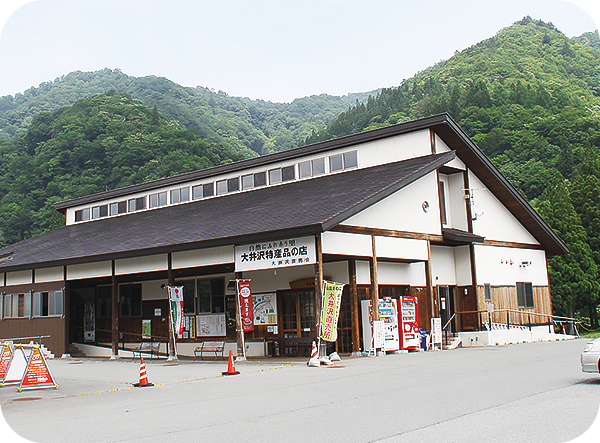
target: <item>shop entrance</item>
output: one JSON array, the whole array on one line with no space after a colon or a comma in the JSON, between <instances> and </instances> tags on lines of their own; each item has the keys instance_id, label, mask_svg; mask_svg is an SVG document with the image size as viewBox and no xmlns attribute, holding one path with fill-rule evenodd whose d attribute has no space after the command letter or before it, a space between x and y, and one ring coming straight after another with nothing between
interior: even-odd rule
<instances>
[{"instance_id":1,"label":"shop entrance","mask_svg":"<svg viewBox=\"0 0 600 443\"><path fill-rule=\"evenodd\" d=\"M456 318L452 318L455 312L454 292L454 287L444 286L437 286L438 299L438 303L442 326L446 325L450 319L452 319L448 325L446 329L448 332L452 333L456 332Z\"/></svg>"}]
</instances>

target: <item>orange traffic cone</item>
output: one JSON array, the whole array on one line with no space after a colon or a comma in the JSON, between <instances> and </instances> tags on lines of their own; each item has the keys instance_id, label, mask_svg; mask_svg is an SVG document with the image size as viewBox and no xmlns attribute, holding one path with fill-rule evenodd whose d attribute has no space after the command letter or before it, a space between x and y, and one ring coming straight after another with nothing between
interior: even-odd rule
<instances>
[{"instance_id":1,"label":"orange traffic cone","mask_svg":"<svg viewBox=\"0 0 600 443\"><path fill-rule=\"evenodd\" d=\"M318 349L315 341L312 342L312 347L311 356L308 362L307 363L308 366L316 367L320 367L320 362L318 356Z\"/></svg>"},{"instance_id":2,"label":"orange traffic cone","mask_svg":"<svg viewBox=\"0 0 600 443\"><path fill-rule=\"evenodd\" d=\"M238 375L241 373L240 372L235 370L233 354L231 348L229 351L229 355L228 368L227 372L222 372L222 375Z\"/></svg>"},{"instance_id":3,"label":"orange traffic cone","mask_svg":"<svg viewBox=\"0 0 600 443\"><path fill-rule=\"evenodd\" d=\"M141 358L140 367L140 379L139 383L134 384L133 386L138 387L145 387L154 386L153 384L148 382L145 365L143 358L144 357L139 357Z\"/></svg>"}]
</instances>

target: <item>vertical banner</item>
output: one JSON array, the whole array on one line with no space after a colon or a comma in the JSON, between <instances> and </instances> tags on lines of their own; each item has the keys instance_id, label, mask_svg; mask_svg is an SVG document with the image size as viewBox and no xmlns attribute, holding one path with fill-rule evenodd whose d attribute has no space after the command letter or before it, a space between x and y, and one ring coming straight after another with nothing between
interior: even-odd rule
<instances>
[{"instance_id":1,"label":"vertical banner","mask_svg":"<svg viewBox=\"0 0 600 443\"><path fill-rule=\"evenodd\" d=\"M337 326L340 310L342 293L344 284L324 281L323 290L323 298L321 318L321 338L326 341L335 342L337 339Z\"/></svg>"},{"instance_id":2,"label":"vertical banner","mask_svg":"<svg viewBox=\"0 0 600 443\"><path fill-rule=\"evenodd\" d=\"M240 308L240 312L243 330L245 332L249 332L254 330L254 316L253 299L250 284L250 280L237 280Z\"/></svg>"},{"instance_id":3,"label":"vertical banner","mask_svg":"<svg viewBox=\"0 0 600 443\"><path fill-rule=\"evenodd\" d=\"M172 315L173 323L173 329L177 334L177 338L182 338L183 334L184 327L183 308L183 286L169 286L168 289Z\"/></svg>"}]
</instances>

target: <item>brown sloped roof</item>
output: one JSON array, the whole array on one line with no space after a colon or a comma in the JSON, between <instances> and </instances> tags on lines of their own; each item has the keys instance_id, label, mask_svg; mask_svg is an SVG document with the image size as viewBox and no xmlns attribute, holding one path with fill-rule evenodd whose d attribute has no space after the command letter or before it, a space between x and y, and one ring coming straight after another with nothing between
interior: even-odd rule
<instances>
[{"instance_id":1,"label":"brown sloped roof","mask_svg":"<svg viewBox=\"0 0 600 443\"><path fill-rule=\"evenodd\" d=\"M0 270L11 270L62 265L193 249L320 233L325 231L436 169L455 158L455 152L432 155L285 184L111 218L65 226L4 248L0 250Z\"/></svg>"}]
</instances>

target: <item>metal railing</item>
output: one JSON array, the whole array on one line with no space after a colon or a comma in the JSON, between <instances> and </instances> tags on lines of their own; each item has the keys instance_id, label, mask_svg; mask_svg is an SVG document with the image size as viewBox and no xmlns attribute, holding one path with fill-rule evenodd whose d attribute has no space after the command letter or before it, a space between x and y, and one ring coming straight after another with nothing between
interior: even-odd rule
<instances>
[{"instance_id":1,"label":"metal railing","mask_svg":"<svg viewBox=\"0 0 600 443\"><path fill-rule=\"evenodd\" d=\"M563 330L561 332L579 336L577 325L582 323L574 318L532 312L528 312L510 309L497 309L491 312L485 310L457 312L461 327L457 329L464 331L464 323L469 323L464 321L466 316L477 315L477 325L476 329L480 331L484 329L489 330L494 324L499 325L505 325L507 330L516 327L527 327L531 332L532 326L542 326L547 325L550 333L554 332L553 328L557 325L561 326ZM511 314L517 314L520 321L511 321ZM505 321L497 320L505 315ZM546 321L534 321L538 318L541 318ZM525 315L528 322L522 322ZM564 325L566 325L569 329L568 333ZM497 321L492 321L494 316Z\"/></svg>"}]
</instances>

